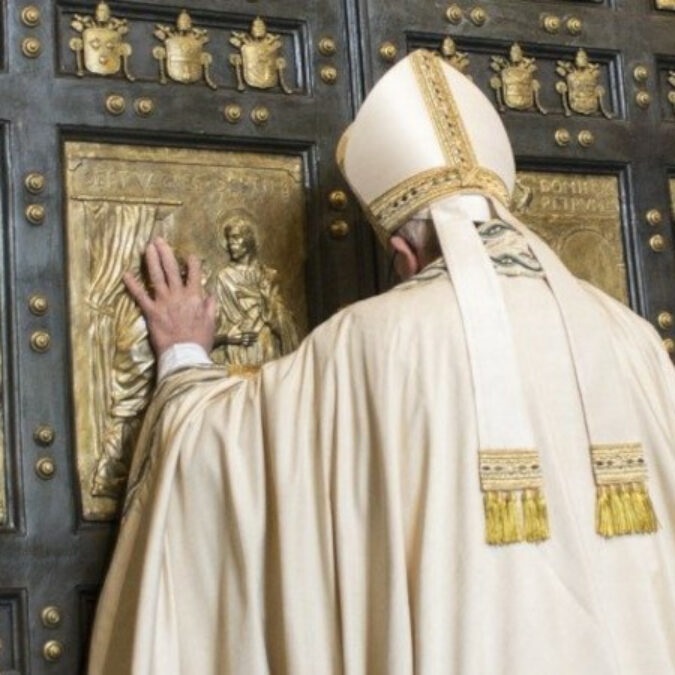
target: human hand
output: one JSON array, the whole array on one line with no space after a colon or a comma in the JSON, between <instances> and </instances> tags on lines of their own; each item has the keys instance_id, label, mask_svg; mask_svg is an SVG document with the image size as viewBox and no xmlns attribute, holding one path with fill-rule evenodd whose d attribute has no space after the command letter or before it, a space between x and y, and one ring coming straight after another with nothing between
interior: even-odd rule
<instances>
[{"instance_id":1,"label":"human hand","mask_svg":"<svg viewBox=\"0 0 675 675\"><path fill-rule=\"evenodd\" d=\"M152 297L146 290L142 283L129 272L124 275L123 280L128 290L139 306L147 321L150 340L157 357L174 344L185 342L192 342L201 345L208 353L212 348L215 330L216 305L214 298L205 294L201 284L200 262L196 256L192 255L187 259L187 275L185 281L181 278L180 269L174 253L166 241L161 238L157 238L147 245L145 255L149 276L154 292Z\"/></svg>"}]
</instances>

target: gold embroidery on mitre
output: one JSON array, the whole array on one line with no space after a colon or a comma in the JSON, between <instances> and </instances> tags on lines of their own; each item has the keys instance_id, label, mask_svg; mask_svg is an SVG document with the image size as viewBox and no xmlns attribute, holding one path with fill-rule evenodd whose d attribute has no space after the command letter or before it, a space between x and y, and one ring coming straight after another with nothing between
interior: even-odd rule
<instances>
[{"instance_id":1,"label":"gold embroidery on mitre","mask_svg":"<svg viewBox=\"0 0 675 675\"><path fill-rule=\"evenodd\" d=\"M658 524L652 502L647 489L647 471L642 447L638 442L615 445L599 445L591 446L591 456L597 492L596 503L596 530L601 536L610 537L631 534L640 534L657 532Z\"/></svg>"},{"instance_id":2,"label":"gold embroidery on mitre","mask_svg":"<svg viewBox=\"0 0 675 675\"><path fill-rule=\"evenodd\" d=\"M502 545L526 541L531 543L542 542L550 537L547 508L543 490L543 479L537 450L519 449L509 450L491 450L479 451L479 471L481 486L484 496L484 505L487 543L493 545Z\"/></svg>"},{"instance_id":3,"label":"gold embroidery on mitre","mask_svg":"<svg viewBox=\"0 0 675 675\"><path fill-rule=\"evenodd\" d=\"M429 204L446 195L464 192L479 192L497 196L501 201L508 200L508 192L500 178L494 172L478 166L464 174L455 168L444 166L421 172L401 182L364 207L369 220L382 240L386 242L391 234L418 212Z\"/></svg>"},{"instance_id":4,"label":"gold embroidery on mitre","mask_svg":"<svg viewBox=\"0 0 675 675\"><path fill-rule=\"evenodd\" d=\"M446 165L433 168L413 176L396 185L368 204L366 211L380 238L386 241L390 235L418 211L439 198L462 191L478 192L494 197L507 206L510 199L509 192L503 181L495 172L479 166L443 70L442 61L437 54L423 50L411 53L411 65L429 117L434 127L437 140L442 150Z\"/></svg>"},{"instance_id":5,"label":"gold embroidery on mitre","mask_svg":"<svg viewBox=\"0 0 675 675\"><path fill-rule=\"evenodd\" d=\"M457 168L462 174L476 167L477 162L450 89L442 69L441 61L437 54L419 49L411 55L411 64L429 116L434 125L437 138L449 166Z\"/></svg>"}]
</instances>

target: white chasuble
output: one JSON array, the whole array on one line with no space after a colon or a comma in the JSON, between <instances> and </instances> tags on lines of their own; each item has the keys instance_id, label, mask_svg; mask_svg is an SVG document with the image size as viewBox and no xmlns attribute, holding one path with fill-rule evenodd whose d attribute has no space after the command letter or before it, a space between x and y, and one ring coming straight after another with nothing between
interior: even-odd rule
<instances>
[{"instance_id":1,"label":"white chasuble","mask_svg":"<svg viewBox=\"0 0 675 675\"><path fill-rule=\"evenodd\" d=\"M542 277L500 277L540 459L551 535L542 544L486 545L478 462L476 412L468 357L459 309L447 273L432 268L414 282L349 307L315 330L293 354L269 364L251 379L228 378L216 368L195 368L172 375L160 386L149 412L134 462L127 507L111 569L98 608L90 662L90 675L606 675L664 675L675 671L675 374L655 332L627 309L584 284L585 311L605 314L620 361L622 378L636 416L648 473L648 484L659 526L657 533L603 538L595 530L595 488L587 435L574 370L556 302Z\"/></svg>"}]
</instances>

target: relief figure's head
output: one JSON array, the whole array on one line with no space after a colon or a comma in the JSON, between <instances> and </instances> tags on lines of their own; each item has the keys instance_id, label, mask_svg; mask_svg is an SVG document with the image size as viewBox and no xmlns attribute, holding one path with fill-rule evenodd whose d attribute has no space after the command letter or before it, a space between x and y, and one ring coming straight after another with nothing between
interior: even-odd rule
<instances>
[{"instance_id":1,"label":"relief figure's head","mask_svg":"<svg viewBox=\"0 0 675 675\"><path fill-rule=\"evenodd\" d=\"M251 221L243 215L236 215L227 219L223 228L223 233L228 253L232 261L237 262L247 262L253 259L257 252L257 242L254 227Z\"/></svg>"}]
</instances>

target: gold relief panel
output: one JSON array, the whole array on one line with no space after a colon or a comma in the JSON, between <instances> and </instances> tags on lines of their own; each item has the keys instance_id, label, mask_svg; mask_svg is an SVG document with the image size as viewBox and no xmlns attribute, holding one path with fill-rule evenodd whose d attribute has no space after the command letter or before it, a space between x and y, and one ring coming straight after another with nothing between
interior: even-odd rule
<instances>
[{"instance_id":1,"label":"gold relief panel","mask_svg":"<svg viewBox=\"0 0 675 675\"><path fill-rule=\"evenodd\" d=\"M655 4L657 9L675 11L675 0L655 0Z\"/></svg>"},{"instance_id":2,"label":"gold relief panel","mask_svg":"<svg viewBox=\"0 0 675 675\"><path fill-rule=\"evenodd\" d=\"M674 222L675 220L675 178L670 178L669 181L670 196L671 204L671 213Z\"/></svg>"},{"instance_id":3,"label":"gold relief panel","mask_svg":"<svg viewBox=\"0 0 675 675\"><path fill-rule=\"evenodd\" d=\"M517 215L551 246L575 275L590 282L624 303L628 304L628 293L621 224L619 180L616 176L520 171L518 175L518 202L515 208Z\"/></svg>"},{"instance_id":4,"label":"gold relief panel","mask_svg":"<svg viewBox=\"0 0 675 675\"><path fill-rule=\"evenodd\" d=\"M76 449L84 515L88 520L113 518L126 480L133 443L154 383L154 360L148 344L145 323L122 283L122 274L129 269L145 281L141 255L148 241L158 234L168 239L182 261L194 252L202 261L204 286L216 297L219 310L214 360L242 371L292 350L308 328L304 271L305 249L305 200L301 157L264 154L72 142L65 143L66 166L68 265Z\"/></svg>"}]
</instances>

